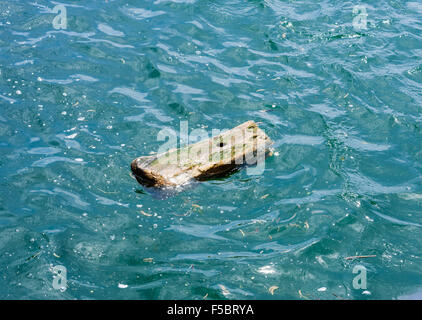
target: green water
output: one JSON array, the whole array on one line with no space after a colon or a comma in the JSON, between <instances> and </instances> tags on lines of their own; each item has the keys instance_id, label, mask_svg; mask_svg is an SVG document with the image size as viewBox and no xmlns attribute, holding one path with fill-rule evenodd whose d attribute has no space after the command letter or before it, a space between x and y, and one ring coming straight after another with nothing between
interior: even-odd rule
<instances>
[{"instance_id":1,"label":"green water","mask_svg":"<svg viewBox=\"0 0 422 320\"><path fill-rule=\"evenodd\" d=\"M0 299L250 299L389 299L422 297L422 131L422 3L418 1L306 1L247 0L66 1L67 29L55 29L51 23L57 14L52 11L57 2L0 0L0 175ZM267 159L262 175L251 176L244 169L223 179L202 182L165 197L139 185L130 173L130 160L157 150L163 142L157 141L157 133L164 128L179 130L180 121L188 121L189 128L227 129L248 120L255 120L274 142L275 154ZM67 291L55 290L53 267L60 265L67 269ZM367 290L353 287L353 269L359 265L367 269ZM357 4L366 6L366 28L353 24L363 11L352 11ZM357 255L373 255L368 258L349 260L344 258Z\"/></svg>"}]
</instances>

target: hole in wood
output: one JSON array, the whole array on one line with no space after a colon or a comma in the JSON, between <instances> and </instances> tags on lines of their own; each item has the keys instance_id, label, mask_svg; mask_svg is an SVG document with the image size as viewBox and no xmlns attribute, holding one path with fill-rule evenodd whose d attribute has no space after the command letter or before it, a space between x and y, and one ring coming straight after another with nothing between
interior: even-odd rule
<instances>
[{"instance_id":1,"label":"hole in wood","mask_svg":"<svg viewBox=\"0 0 422 320\"><path fill-rule=\"evenodd\" d=\"M223 142L221 142L217 145L220 147L226 146L225 145L225 143Z\"/></svg>"}]
</instances>

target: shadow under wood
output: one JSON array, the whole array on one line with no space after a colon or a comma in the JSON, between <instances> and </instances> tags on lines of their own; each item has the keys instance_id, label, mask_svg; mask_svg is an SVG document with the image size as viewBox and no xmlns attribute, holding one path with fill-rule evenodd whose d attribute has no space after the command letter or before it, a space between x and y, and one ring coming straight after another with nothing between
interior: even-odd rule
<instances>
[{"instance_id":1,"label":"shadow under wood","mask_svg":"<svg viewBox=\"0 0 422 320\"><path fill-rule=\"evenodd\" d=\"M191 190L198 186L199 182L208 181L218 180L222 180L226 179L239 171L245 165L228 165L224 168L220 167L219 169L212 172L208 172L202 176L192 179L187 183L183 185L178 186L174 186L158 187L154 186L154 181L149 180L144 177L136 175L132 173L138 182L142 187L135 190L136 193L143 194L148 194L157 199L163 200L176 195L181 192Z\"/></svg>"}]
</instances>

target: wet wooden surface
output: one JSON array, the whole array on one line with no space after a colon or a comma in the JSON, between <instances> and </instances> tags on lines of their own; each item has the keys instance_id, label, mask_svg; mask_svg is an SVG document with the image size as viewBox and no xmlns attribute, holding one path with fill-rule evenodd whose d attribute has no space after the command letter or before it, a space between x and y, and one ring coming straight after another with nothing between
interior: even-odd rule
<instances>
[{"instance_id":1,"label":"wet wooden surface","mask_svg":"<svg viewBox=\"0 0 422 320\"><path fill-rule=\"evenodd\" d=\"M237 168L246 164L249 165L255 164L259 156L264 156L269 153L269 147L273 142L258 126L254 121L248 121L232 129L210 138L156 155L150 156L144 156L134 159L131 164L131 168L137 180L142 184L148 186L161 187L182 185L194 179L199 180L203 180L227 174L231 172Z\"/></svg>"}]
</instances>

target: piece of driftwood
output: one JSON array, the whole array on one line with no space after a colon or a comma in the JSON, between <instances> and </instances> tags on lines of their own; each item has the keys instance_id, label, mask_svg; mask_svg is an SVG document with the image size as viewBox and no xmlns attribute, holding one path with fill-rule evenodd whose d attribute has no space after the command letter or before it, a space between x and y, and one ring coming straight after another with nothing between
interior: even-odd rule
<instances>
[{"instance_id":1,"label":"piece of driftwood","mask_svg":"<svg viewBox=\"0 0 422 320\"><path fill-rule=\"evenodd\" d=\"M193 179L199 180L203 180L228 174L238 167L246 164L251 165L263 160L269 152L269 147L273 143L269 137L260 129L254 121L248 121L232 129L210 138L176 149L169 150L163 153L151 156L144 156L134 159L131 164L131 169L139 183L148 186L161 187L182 185Z\"/></svg>"}]
</instances>

